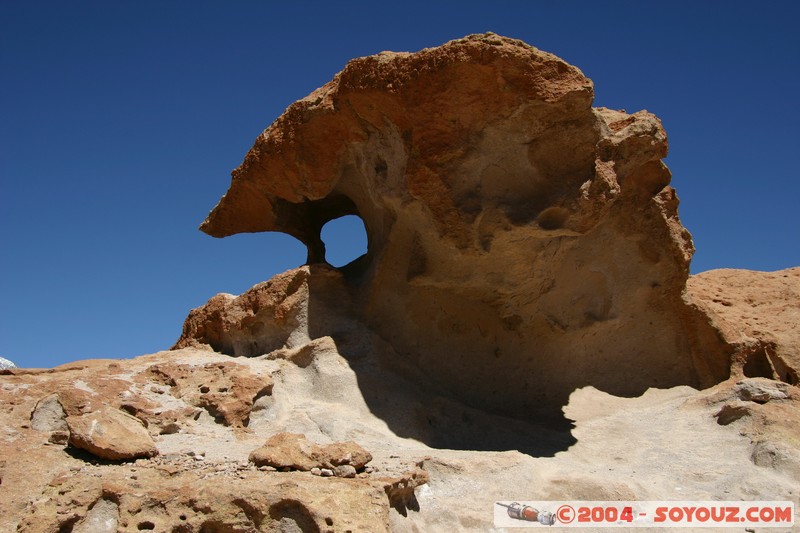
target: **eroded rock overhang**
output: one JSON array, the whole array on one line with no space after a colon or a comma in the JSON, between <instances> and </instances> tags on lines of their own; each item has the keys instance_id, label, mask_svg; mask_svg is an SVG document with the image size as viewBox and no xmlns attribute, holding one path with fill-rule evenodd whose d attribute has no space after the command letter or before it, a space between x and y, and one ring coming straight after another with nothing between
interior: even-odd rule
<instances>
[{"instance_id":1,"label":"eroded rock overhang","mask_svg":"<svg viewBox=\"0 0 800 533\"><path fill-rule=\"evenodd\" d=\"M352 310L435 386L468 402L515 413L541 405L560 405L575 388L590 384L614 394L637 395L652 386L707 385L728 377L728 359L713 333L697 325L703 321L682 299L694 246L677 213L678 201L666 166L667 138L659 119L645 110L632 114L592 106L593 84L574 66L517 40L489 34L471 36L413 54L387 52L351 61L331 82L294 104L259 136L240 167L233 172L231 187L200 228L216 238L242 232L279 231L293 235L308 246L308 263L325 262L320 230L327 221L350 213L362 217L368 234L368 253L348 269Z\"/></svg>"}]
</instances>

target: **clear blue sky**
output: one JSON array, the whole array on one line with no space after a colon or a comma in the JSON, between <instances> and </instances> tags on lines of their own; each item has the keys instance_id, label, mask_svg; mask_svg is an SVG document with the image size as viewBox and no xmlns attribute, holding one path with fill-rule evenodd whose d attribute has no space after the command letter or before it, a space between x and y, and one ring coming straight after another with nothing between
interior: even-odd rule
<instances>
[{"instance_id":1,"label":"clear blue sky","mask_svg":"<svg viewBox=\"0 0 800 533\"><path fill-rule=\"evenodd\" d=\"M126 357L166 349L178 338L186 313L218 292L238 293L305 260L305 250L290 237L279 234L240 235L220 240L203 235L196 228L228 186L230 170L238 165L258 134L290 104L329 80L351 58L385 50L414 51L469 34L490 31L518 38L576 64L595 82L597 106L652 111L662 118L670 138L669 163L681 201L680 214L698 246L692 272L724 267L774 270L800 265L800 177L798 169L800 109L799 10L797 2L497 1L420 2L118 1L45 2L2 2L0 13L0 354L22 366L50 366L81 358Z\"/></svg>"}]
</instances>

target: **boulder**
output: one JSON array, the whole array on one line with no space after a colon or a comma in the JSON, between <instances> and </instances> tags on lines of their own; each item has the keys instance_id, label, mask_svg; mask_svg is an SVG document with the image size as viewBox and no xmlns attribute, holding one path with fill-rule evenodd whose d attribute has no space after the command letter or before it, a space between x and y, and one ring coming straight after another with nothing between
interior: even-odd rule
<instances>
[{"instance_id":1,"label":"boulder","mask_svg":"<svg viewBox=\"0 0 800 533\"><path fill-rule=\"evenodd\" d=\"M355 442L339 442L326 445L318 445L308 441L304 435L283 432L270 437L263 446L253 451L248 459L257 466L271 466L278 469L285 469L309 471L315 468L326 469L331 469L336 473L336 467L347 465L353 467L354 471L362 469L372 459L372 455ZM341 477L352 477L345 475L346 470L341 470Z\"/></svg>"},{"instance_id":2,"label":"boulder","mask_svg":"<svg viewBox=\"0 0 800 533\"><path fill-rule=\"evenodd\" d=\"M66 414L57 394L51 394L38 401L31 415L31 428L37 431L53 433L54 432L64 432L68 430L66 419Z\"/></svg>"},{"instance_id":3,"label":"boulder","mask_svg":"<svg viewBox=\"0 0 800 533\"><path fill-rule=\"evenodd\" d=\"M302 345L309 339L303 334L309 294L307 282L309 274L306 270L296 269L276 276L265 282L258 284L246 293L238 297L228 294L218 294L201 307L191 311L184 324L181 336L172 349L199 347L239 356L254 356L261 355L286 346Z\"/></svg>"},{"instance_id":4,"label":"boulder","mask_svg":"<svg viewBox=\"0 0 800 533\"><path fill-rule=\"evenodd\" d=\"M762 379L748 378L737 382L734 388L734 392L741 400L762 403L766 403L772 400L786 400L789 396L788 392L789 388L785 383Z\"/></svg>"},{"instance_id":5,"label":"boulder","mask_svg":"<svg viewBox=\"0 0 800 533\"><path fill-rule=\"evenodd\" d=\"M157 455L158 451L149 433L140 420L122 411L109 407L103 407L102 409L79 416L70 416L66 420L70 433L69 444L77 448L81 448L102 459L117 461L152 457Z\"/></svg>"}]
</instances>

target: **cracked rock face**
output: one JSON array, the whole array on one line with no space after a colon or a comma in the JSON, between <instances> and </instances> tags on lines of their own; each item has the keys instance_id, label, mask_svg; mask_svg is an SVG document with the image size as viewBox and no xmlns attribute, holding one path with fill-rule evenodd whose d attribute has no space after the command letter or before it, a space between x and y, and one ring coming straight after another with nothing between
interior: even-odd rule
<instances>
[{"instance_id":1,"label":"cracked rock face","mask_svg":"<svg viewBox=\"0 0 800 533\"><path fill-rule=\"evenodd\" d=\"M520 417L544 406L562 406L575 388L590 384L613 394L636 395L653 386L708 386L729 376L728 353L697 311L682 299L694 244L677 217L678 201L662 158L667 154L667 137L657 117L645 111L634 113L592 107L593 84L581 71L552 55L515 40L490 34L474 35L415 53L385 53L353 60L332 81L293 105L260 135L233 177L230 188L200 227L217 238L241 232L282 231L307 244L309 264L323 263L326 256L319 229L329 220L353 213L363 219L368 235L368 253L342 269L342 290L348 295L336 312L360 319L392 346L404 367L414 370L432 389L470 404ZM258 355L282 346L276 330L298 317L271 303L277 321L262 321L258 330L233 316L252 303L221 295L194 318L193 331L185 330L178 346L206 343L229 354ZM227 341L209 342L207 332L227 322ZM322 315L309 310L302 318L311 330Z\"/></svg>"}]
</instances>

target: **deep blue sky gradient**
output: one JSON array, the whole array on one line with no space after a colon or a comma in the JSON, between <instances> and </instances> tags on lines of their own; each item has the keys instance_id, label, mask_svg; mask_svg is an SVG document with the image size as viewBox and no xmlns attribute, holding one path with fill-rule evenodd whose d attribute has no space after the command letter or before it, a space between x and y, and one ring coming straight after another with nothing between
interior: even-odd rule
<instances>
[{"instance_id":1,"label":"deep blue sky gradient","mask_svg":"<svg viewBox=\"0 0 800 533\"><path fill-rule=\"evenodd\" d=\"M22 366L49 366L81 358L124 357L166 349L176 340L187 312L218 292L240 293L254 284L305 261L304 248L290 237L276 233L240 235L218 240L195 229L229 185L229 171L238 165L258 134L290 104L329 80L349 59L386 50L414 51L469 34L492 31L520 39L556 54L582 69L595 82L596 106L652 111L662 119L670 137L669 166L682 203L680 213L698 248L691 271L725 267L773 270L800 265L800 180L797 158L800 141L798 2L495 1L421 2L116 1L44 2L33 0L0 4L0 354ZM348 230L333 237L342 240L347 254Z\"/></svg>"}]
</instances>

